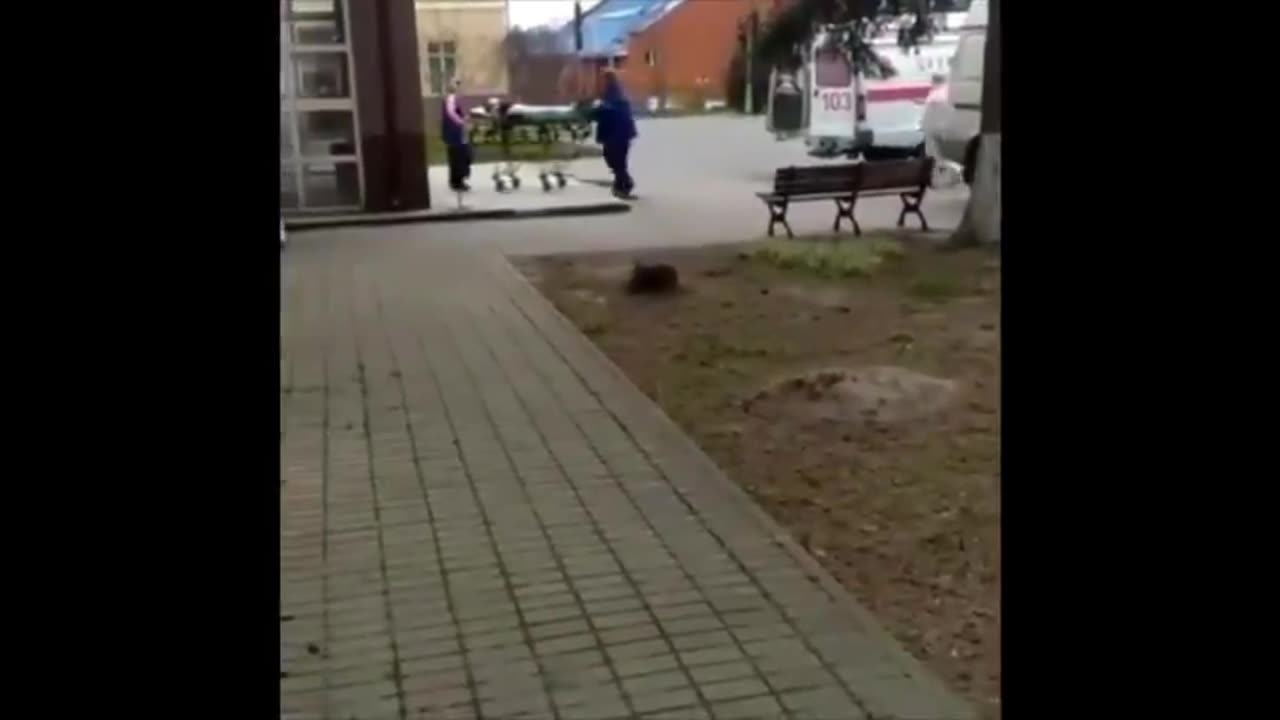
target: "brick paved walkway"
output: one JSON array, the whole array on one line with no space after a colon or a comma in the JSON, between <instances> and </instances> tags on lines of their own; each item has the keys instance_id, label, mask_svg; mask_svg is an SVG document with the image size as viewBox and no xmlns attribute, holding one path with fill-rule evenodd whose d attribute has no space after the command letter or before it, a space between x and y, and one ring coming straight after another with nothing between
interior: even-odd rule
<instances>
[{"instance_id":1,"label":"brick paved walkway","mask_svg":"<svg viewBox=\"0 0 1280 720\"><path fill-rule=\"evenodd\" d=\"M338 234L297 243L282 259L281 717L375 720L402 718L841 718L936 720L971 717L969 711L905 654L664 416L500 258L481 251L427 243L348 241Z\"/></svg>"}]
</instances>

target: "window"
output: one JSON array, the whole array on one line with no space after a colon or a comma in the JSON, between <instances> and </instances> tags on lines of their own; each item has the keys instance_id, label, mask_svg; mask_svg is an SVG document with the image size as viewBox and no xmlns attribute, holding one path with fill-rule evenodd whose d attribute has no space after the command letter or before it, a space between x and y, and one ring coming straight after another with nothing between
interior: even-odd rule
<instances>
[{"instance_id":1,"label":"window","mask_svg":"<svg viewBox=\"0 0 1280 720\"><path fill-rule=\"evenodd\" d=\"M324 111L303 112L299 114L299 133L302 156L355 155L355 144L354 115L349 111Z\"/></svg>"},{"instance_id":2,"label":"window","mask_svg":"<svg viewBox=\"0 0 1280 720\"><path fill-rule=\"evenodd\" d=\"M295 56L295 64L297 71L297 96L301 98L347 98L351 97L348 79L347 55L343 52L303 53L299 52Z\"/></svg>"},{"instance_id":3,"label":"window","mask_svg":"<svg viewBox=\"0 0 1280 720\"><path fill-rule=\"evenodd\" d=\"M852 84L852 73L850 65L843 51L835 48L819 50L815 55L815 80L818 87L828 88L847 87Z\"/></svg>"},{"instance_id":4,"label":"window","mask_svg":"<svg viewBox=\"0 0 1280 720\"><path fill-rule=\"evenodd\" d=\"M656 57L657 59L656 51L651 50L645 52L645 62L647 66L652 67L656 67Z\"/></svg>"},{"instance_id":5,"label":"window","mask_svg":"<svg viewBox=\"0 0 1280 720\"><path fill-rule=\"evenodd\" d=\"M289 0L287 15L292 24L293 42L297 45L324 45L345 43L344 12L343 3L338 0Z\"/></svg>"},{"instance_id":6,"label":"window","mask_svg":"<svg viewBox=\"0 0 1280 720\"><path fill-rule=\"evenodd\" d=\"M430 94L435 95L445 94L450 80L454 77L457 71L457 64L456 45L453 41L427 42L427 84Z\"/></svg>"}]
</instances>

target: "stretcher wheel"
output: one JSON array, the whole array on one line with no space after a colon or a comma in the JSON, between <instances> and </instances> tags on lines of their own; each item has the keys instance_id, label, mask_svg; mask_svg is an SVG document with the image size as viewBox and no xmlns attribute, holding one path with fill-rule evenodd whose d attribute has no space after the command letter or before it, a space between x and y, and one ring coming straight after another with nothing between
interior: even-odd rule
<instances>
[{"instance_id":1,"label":"stretcher wheel","mask_svg":"<svg viewBox=\"0 0 1280 720\"><path fill-rule=\"evenodd\" d=\"M560 172L553 173L554 174L558 187L562 189L567 186L567 180L564 174Z\"/></svg>"},{"instance_id":2,"label":"stretcher wheel","mask_svg":"<svg viewBox=\"0 0 1280 720\"><path fill-rule=\"evenodd\" d=\"M515 184L510 176L497 175L494 177L495 189L499 192L507 192L514 188Z\"/></svg>"},{"instance_id":3,"label":"stretcher wheel","mask_svg":"<svg viewBox=\"0 0 1280 720\"><path fill-rule=\"evenodd\" d=\"M539 174L539 178L544 192L550 192L552 189L552 182L550 174L544 172Z\"/></svg>"}]
</instances>

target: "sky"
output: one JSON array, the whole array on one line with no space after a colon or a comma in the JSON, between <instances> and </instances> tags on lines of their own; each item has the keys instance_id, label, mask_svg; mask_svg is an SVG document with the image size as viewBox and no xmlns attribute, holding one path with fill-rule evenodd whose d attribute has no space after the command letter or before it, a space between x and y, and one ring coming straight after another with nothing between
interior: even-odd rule
<instances>
[{"instance_id":1,"label":"sky","mask_svg":"<svg viewBox=\"0 0 1280 720\"><path fill-rule=\"evenodd\" d=\"M512 27L522 27L526 28L542 25L550 25L557 26L572 19L573 15L573 0L509 0L509 22ZM584 11L595 5L598 0L582 0L582 7Z\"/></svg>"}]
</instances>

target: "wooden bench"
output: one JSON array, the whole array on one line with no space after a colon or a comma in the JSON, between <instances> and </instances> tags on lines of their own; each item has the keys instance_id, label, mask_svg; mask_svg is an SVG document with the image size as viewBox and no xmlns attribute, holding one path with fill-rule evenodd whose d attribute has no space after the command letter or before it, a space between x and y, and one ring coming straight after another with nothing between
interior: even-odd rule
<instances>
[{"instance_id":1,"label":"wooden bench","mask_svg":"<svg viewBox=\"0 0 1280 720\"><path fill-rule=\"evenodd\" d=\"M771 213L767 234L773 237L775 225L781 223L790 238L795 238L785 216L791 203L833 200L837 210L832 230L838 232L844 218L850 221L856 235L861 235L861 229L853 213L858 197L898 195L904 205L896 226L903 227L907 213L916 214L924 231L929 229L920 206L931 180L934 160L927 157L902 160L878 161L849 164L782 168L775 171L773 192L756 193Z\"/></svg>"}]
</instances>

